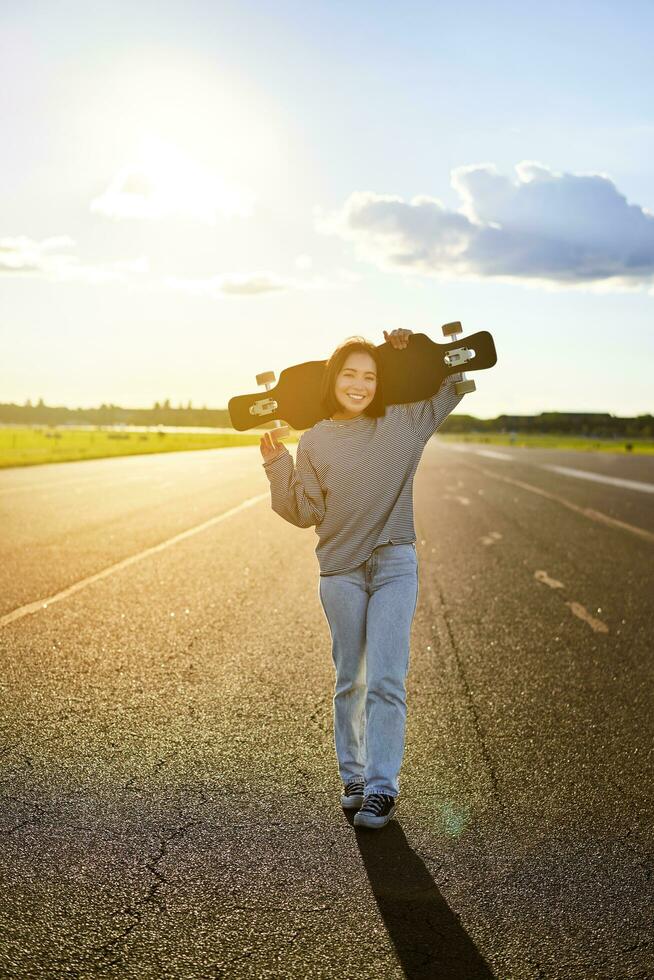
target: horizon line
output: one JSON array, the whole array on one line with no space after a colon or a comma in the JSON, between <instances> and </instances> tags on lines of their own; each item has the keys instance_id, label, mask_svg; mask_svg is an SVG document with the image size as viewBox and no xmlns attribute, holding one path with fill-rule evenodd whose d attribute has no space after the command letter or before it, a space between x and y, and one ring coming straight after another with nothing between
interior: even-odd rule
<instances>
[{"instance_id":1,"label":"horizon line","mask_svg":"<svg viewBox=\"0 0 654 980\"><path fill-rule=\"evenodd\" d=\"M176 406L170 404L170 399L166 399L162 402L156 402L150 406L125 406L113 403L104 402L95 406L72 406L64 404L48 404L40 397L37 402L33 402L29 399L22 403L16 402L0 402L0 409L5 408L64 410L72 412L91 411L95 412L108 409L117 409L121 411L149 412L158 411L187 412L229 412L228 406L220 407L196 406L190 402L185 406L182 402ZM617 419L631 419L652 418L652 412L644 412L637 415L627 416L616 415L608 411L593 411L573 409L546 409L536 413L501 412L496 415L484 417L461 412L453 412L452 415L466 415L471 418L477 418L481 421L488 421L502 417L509 418L525 418L546 415L587 416L599 416Z\"/></svg>"}]
</instances>

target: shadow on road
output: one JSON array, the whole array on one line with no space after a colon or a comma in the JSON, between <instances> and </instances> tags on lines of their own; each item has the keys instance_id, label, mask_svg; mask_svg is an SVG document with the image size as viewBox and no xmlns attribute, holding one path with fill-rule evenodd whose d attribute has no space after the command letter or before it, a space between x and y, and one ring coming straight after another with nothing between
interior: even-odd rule
<instances>
[{"instance_id":1,"label":"shadow on road","mask_svg":"<svg viewBox=\"0 0 654 980\"><path fill-rule=\"evenodd\" d=\"M455 913L450 909L423 862L410 847L397 821L391 821L382 831L356 830L356 838L376 901L406 977L411 980L492 980L493 975Z\"/></svg>"}]
</instances>

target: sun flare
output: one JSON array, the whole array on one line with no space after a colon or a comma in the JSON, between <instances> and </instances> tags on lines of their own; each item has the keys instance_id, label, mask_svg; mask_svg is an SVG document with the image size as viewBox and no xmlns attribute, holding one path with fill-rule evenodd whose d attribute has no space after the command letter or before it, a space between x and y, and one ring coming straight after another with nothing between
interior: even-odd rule
<instances>
[{"instance_id":1,"label":"sun flare","mask_svg":"<svg viewBox=\"0 0 654 980\"><path fill-rule=\"evenodd\" d=\"M131 162L121 169L103 193L92 202L90 210L115 218L129 218L160 219L169 217L190 219L214 224L218 215L248 217L253 213L254 195L248 189L231 184L215 173L208 172L176 146L155 136L147 136L142 139L140 147Z\"/></svg>"}]
</instances>

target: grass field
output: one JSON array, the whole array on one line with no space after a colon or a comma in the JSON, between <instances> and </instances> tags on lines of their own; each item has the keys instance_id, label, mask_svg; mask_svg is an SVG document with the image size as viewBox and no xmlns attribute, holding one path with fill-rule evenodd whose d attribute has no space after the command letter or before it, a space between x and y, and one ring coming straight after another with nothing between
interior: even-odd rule
<instances>
[{"instance_id":1,"label":"grass field","mask_svg":"<svg viewBox=\"0 0 654 980\"><path fill-rule=\"evenodd\" d=\"M145 430L57 427L0 427L0 468L137 454L209 449L259 444L261 432L208 431L204 432ZM654 440L605 440L553 435L533 436L493 434L455 434L438 436L446 441L479 443L509 447L566 449L586 451L608 451L616 453L654 453ZM291 433L290 439L284 440L290 444L297 441L300 433Z\"/></svg>"},{"instance_id":2,"label":"grass field","mask_svg":"<svg viewBox=\"0 0 654 980\"><path fill-rule=\"evenodd\" d=\"M137 454L199 450L259 444L261 432L251 431L247 433L210 431L204 432L144 430L133 430L56 427L2 427L0 431L0 468ZM297 441L292 432L286 443Z\"/></svg>"},{"instance_id":3,"label":"grass field","mask_svg":"<svg viewBox=\"0 0 654 980\"><path fill-rule=\"evenodd\" d=\"M654 440L640 439L599 439L587 437L551 434L552 435L535 435L517 434L513 437L508 434L496 433L484 434L469 433L465 434L456 434L438 435L441 439L454 442L482 443L499 446L527 448L543 448L595 452L602 451L616 453L633 454L654 453Z\"/></svg>"}]
</instances>

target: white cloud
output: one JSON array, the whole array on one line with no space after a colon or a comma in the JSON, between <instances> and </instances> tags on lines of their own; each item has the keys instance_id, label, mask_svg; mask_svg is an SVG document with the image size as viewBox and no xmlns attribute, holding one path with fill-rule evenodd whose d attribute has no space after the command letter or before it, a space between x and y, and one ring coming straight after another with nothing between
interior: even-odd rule
<instances>
[{"instance_id":1,"label":"white cloud","mask_svg":"<svg viewBox=\"0 0 654 980\"><path fill-rule=\"evenodd\" d=\"M148 259L144 257L134 260L125 260L94 265L83 264L77 255L69 251L75 247L75 242L67 236L52 237L38 242L24 236L0 239L0 275L15 276L28 276L44 278L54 281L71 281L96 283L122 281L147 273L149 269Z\"/></svg>"},{"instance_id":2,"label":"white cloud","mask_svg":"<svg viewBox=\"0 0 654 980\"><path fill-rule=\"evenodd\" d=\"M525 160L516 167L517 180L504 177L490 164L461 167L452 172L452 185L462 199L459 210L447 209L438 199L424 196L407 200L361 191L350 196L339 214L319 221L320 229L356 242L360 256L386 268L429 275L469 278L491 277L554 286L588 286L630 288L654 283L654 216L638 205L630 204L606 175L558 173L541 164Z\"/></svg>"},{"instance_id":3,"label":"white cloud","mask_svg":"<svg viewBox=\"0 0 654 980\"><path fill-rule=\"evenodd\" d=\"M151 219L180 218L213 224L218 215L247 217L251 215L254 207L254 197L250 191L231 184L215 174L208 173L172 145L150 138L143 142L134 162L119 171L102 194L91 202L90 211L115 219Z\"/></svg>"},{"instance_id":4,"label":"white cloud","mask_svg":"<svg viewBox=\"0 0 654 980\"><path fill-rule=\"evenodd\" d=\"M67 254L61 254L61 249L66 250L75 246L74 241L66 236L53 237L39 242L34 241L25 236L0 238L0 274L11 275L41 275L74 261L73 257Z\"/></svg>"},{"instance_id":5,"label":"white cloud","mask_svg":"<svg viewBox=\"0 0 654 980\"><path fill-rule=\"evenodd\" d=\"M172 288L194 295L213 296L254 296L269 293L347 288L360 277L339 269L331 276L281 276L268 270L216 275L200 279L173 277L162 278L151 273L149 260L145 257L93 264L83 263L74 251L76 243L66 235L35 241L24 236L0 239L0 275L20 277L37 277L59 282L75 282L96 283L123 282L142 285L155 289Z\"/></svg>"},{"instance_id":6,"label":"white cloud","mask_svg":"<svg viewBox=\"0 0 654 980\"><path fill-rule=\"evenodd\" d=\"M204 279L191 279L169 278L166 283L173 288L184 290L197 295L236 295L251 296L266 293L312 288L310 283L286 277L281 277L271 272L254 272L241 274L218 275Z\"/></svg>"},{"instance_id":7,"label":"white cloud","mask_svg":"<svg viewBox=\"0 0 654 980\"><path fill-rule=\"evenodd\" d=\"M225 295L254 296L266 293L317 290L328 290L348 288L354 283L359 281L360 277L347 271L338 270L331 276L316 275L305 278L282 276L266 271L258 271L246 273L217 275L202 279L184 279L177 277L170 277L163 281L168 287L188 292L195 295L220 296Z\"/></svg>"}]
</instances>

